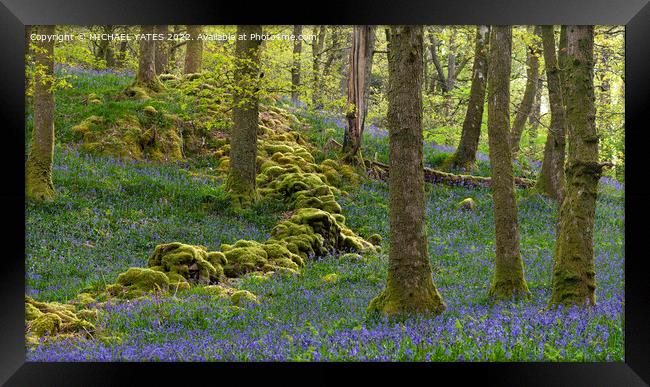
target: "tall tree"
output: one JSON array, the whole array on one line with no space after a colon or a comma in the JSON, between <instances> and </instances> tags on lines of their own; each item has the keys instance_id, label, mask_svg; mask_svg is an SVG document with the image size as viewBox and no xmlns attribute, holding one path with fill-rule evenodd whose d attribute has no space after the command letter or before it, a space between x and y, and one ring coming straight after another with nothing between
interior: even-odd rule
<instances>
[{"instance_id":1,"label":"tall tree","mask_svg":"<svg viewBox=\"0 0 650 387\"><path fill-rule=\"evenodd\" d=\"M593 58L594 26L567 26L567 68L565 72L566 98L566 114L568 141L568 154L565 170L565 193L560 209L552 279L552 290L550 305L595 305L595 271L593 251L593 235L598 183L605 163L598 163L598 135L595 128L594 63Z\"/></svg>"},{"instance_id":2,"label":"tall tree","mask_svg":"<svg viewBox=\"0 0 650 387\"><path fill-rule=\"evenodd\" d=\"M509 113L512 40L512 26L492 26L490 41L488 77L488 138L492 179L491 186L493 196L496 242L496 259L495 272L489 293L492 297L506 299L523 295L528 293L528 288L525 280L523 263L520 254L519 234L513 168L510 141L510 117Z\"/></svg>"},{"instance_id":3,"label":"tall tree","mask_svg":"<svg viewBox=\"0 0 650 387\"><path fill-rule=\"evenodd\" d=\"M232 198L233 205L236 209L246 207L257 201L256 180L256 168L257 140L259 105L258 97L260 54L261 39L254 37L262 35L262 28L258 25L238 25L237 30L237 36L245 35L248 39L236 41L236 64L235 79L236 91L234 95L233 126L231 137L230 166L226 186Z\"/></svg>"},{"instance_id":4,"label":"tall tree","mask_svg":"<svg viewBox=\"0 0 650 387\"><path fill-rule=\"evenodd\" d=\"M551 121L547 136L548 136L544 151L544 157L541 170L536 185L538 190L561 203L563 189L564 175L565 135L566 126L561 74L556 53L554 31L553 25L542 26L542 40L551 114Z\"/></svg>"},{"instance_id":5,"label":"tall tree","mask_svg":"<svg viewBox=\"0 0 650 387\"><path fill-rule=\"evenodd\" d=\"M312 102L315 106L321 104L322 92L319 88L320 76L320 67L324 44L327 31L327 28L324 24L319 26L314 26L316 36L316 40L312 44Z\"/></svg>"},{"instance_id":6,"label":"tall tree","mask_svg":"<svg viewBox=\"0 0 650 387\"><path fill-rule=\"evenodd\" d=\"M536 91L532 109L529 117L528 126L529 141L528 144L534 154L536 152L537 146L538 131L540 123L541 117L541 105L542 93L544 82L545 84L543 75L540 75L536 89Z\"/></svg>"},{"instance_id":7,"label":"tall tree","mask_svg":"<svg viewBox=\"0 0 650 387\"><path fill-rule=\"evenodd\" d=\"M52 177L52 170L54 147L54 98L52 90L54 78L54 39L48 40L38 40L34 47L35 68L33 110L33 129L28 158L26 162L26 198L41 201L50 201L54 199L55 193ZM38 26L38 34L52 36L55 32L55 25Z\"/></svg>"},{"instance_id":8,"label":"tall tree","mask_svg":"<svg viewBox=\"0 0 650 387\"><path fill-rule=\"evenodd\" d=\"M489 26L481 25L477 26L475 50L472 79L469 100L463 125L461 137L459 145L456 151L450 160L450 167L459 167L468 169L472 167L475 161L480 136L480 132L484 108L488 69Z\"/></svg>"},{"instance_id":9,"label":"tall tree","mask_svg":"<svg viewBox=\"0 0 650 387\"><path fill-rule=\"evenodd\" d=\"M345 129L343 147L344 159L350 162L355 162L359 153L367 111L367 103L369 95L370 83L375 36L375 26L353 26L352 45L349 57L347 95L348 107L346 113L347 125Z\"/></svg>"},{"instance_id":10,"label":"tall tree","mask_svg":"<svg viewBox=\"0 0 650 387\"><path fill-rule=\"evenodd\" d=\"M539 73L539 62L540 48L537 39L540 32L538 27L534 27L530 26L528 33L534 33L527 45L527 79L522 100L518 108L512 128L511 133L511 142L513 158L516 158L520 148L520 143L525 124L528 118L531 113L538 83Z\"/></svg>"},{"instance_id":11,"label":"tall tree","mask_svg":"<svg viewBox=\"0 0 650 387\"><path fill-rule=\"evenodd\" d=\"M292 103L297 104L299 100L299 92L301 73L301 65L302 43L302 39L298 39L302 34L302 25L294 25L293 30L293 34L295 38L293 42L293 55L291 71L291 81L292 79L291 93Z\"/></svg>"},{"instance_id":12,"label":"tall tree","mask_svg":"<svg viewBox=\"0 0 650 387\"><path fill-rule=\"evenodd\" d=\"M174 42L167 40L167 36L169 33L169 25L156 25L155 28L156 33L162 35L163 40L157 40L155 46L156 50L155 57L155 66L156 74L162 74L168 72L168 64L169 60L170 44Z\"/></svg>"},{"instance_id":13,"label":"tall tree","mask_svg":"<svg viewBox=\"0 0 650 387\"><path fill-rule=\"evenodd\" d=\"M386 288L370 302L368 309L390 316L416 312L440 314L446 307L432 280L432 272L428 257L426 236L424 224L425 218L425 200L423 166L422 97L422 77L423 31L421 26L391 26L388 60L389 68L388 113L390 174L389 178L390 238L389 266Z\"/></svg>"},{"instance_id":14,"label":"tall tree","mask_svg":"<svg viewBox=\"0 0 650 387\"><path fill-rule=\"evenodd\" d=\"M140 40L139 64L136 79L136 85L145 87L153 91L159 91L162 89L162 85L157 77L155 69L155 40L146 38L147 34L154 34L154 25L141 25L141 35L145 37Z\"/></svg>"},{"instance_id":15,"label":"tall tree","mask_svg":"<svg viewBox=\"0 0 650 387\"><path fill-rule=\"evenodd\" d=\"M102 39L97 42L97 49L95 54L97 59L104 60L107 67L115 67L115 58L113 49L111 45L112 40L108 39ZM115 25L102 25L101 28L101 33L110 35L114 33L115 29Z\"/></svg>"},{"instance_id":16,"label":"tall tree","mask_svg":"<svg viewBox=\"0 0 650 387\"><path fill-rule=\"evenodd\" d=\"M203 41L199 37L202 33L202 25L187 25L187 32L191 38L187 41L186 50L184 72L185 74L196 73L200 72L202 68Z\"/></svg>"}]
</instances>

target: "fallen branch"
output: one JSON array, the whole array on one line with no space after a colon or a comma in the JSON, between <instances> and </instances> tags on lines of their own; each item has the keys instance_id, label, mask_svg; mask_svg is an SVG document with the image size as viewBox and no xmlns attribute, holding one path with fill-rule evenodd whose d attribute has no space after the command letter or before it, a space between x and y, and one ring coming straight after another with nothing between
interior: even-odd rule
<instances>
[{"instance_id":1,"label":"fallen branch","mask_svg":"<svg viewBox=\"0 0 650 387\"><path fill-rule=\"evenodd\" d=\"M424 167L424 177L425 181L435 184L441 184L457 186L478 187L489 187L491 183L491 178L478 176L466 175L457 175ZM384 180L388 178L389 166L380 162L368 159L363 159L369 168L368 175ZM535 181L530 179L515 177L515 186L522 188L529 188L535 186Z\"/></svg>"}]
</instances>

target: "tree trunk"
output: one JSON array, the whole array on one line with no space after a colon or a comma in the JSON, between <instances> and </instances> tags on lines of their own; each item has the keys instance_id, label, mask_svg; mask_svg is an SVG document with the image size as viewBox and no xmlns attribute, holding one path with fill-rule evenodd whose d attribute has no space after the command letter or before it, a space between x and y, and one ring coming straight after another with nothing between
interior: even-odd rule
<instances>
[{"instance_id":1,"label":"tree trunk","mask_svg":"<svg viewBox=\"0 0 650 387\"><path fill-rule=\"evenodd\" d=\"M26 164L26 197L31 200L44 201L53 201L55 194L52 176L52 170L54 147L54 97L51 89L53 84L54 76L53 68L54 64L54 39L35 42L37 49L34 53L36 71L34 81L34 106L32 139ZM55 25L39 26L38 33L46 35L55 35Z\"/></svg>"},{"instance_id":2,"label":"tree trunk","mask_svg":"<svg viewBox=\"0 0 650 387\"><path fill-rule=\"evenodd\" d=\"M125 67L126 63L126 54L128 46L128 41L124 40L120 42L120 43L115 65L120 68Z\"/></svg>"},{"instance_id":3,"label":"tree trunk","mask_svg":"<svg viewBox=\"0 0 650 387\"><path fill-rule=\"evenodd\" d=\"M139 63L138 72L136 78L136 85L141 86L156 92L161 90L162 86L156 74L155 67L155 40L143 38L140 42ZM141 25L141 34L154 34L154 25Z\"/></svg>"},{"instance_id":4,"label":"tree trunk","mask_svg":"<svg viewBox=\"0 0 650 387\"><path fill-rule=\"evenodd\" d=\"M496 244L496 263L494 278L489 291L490 296L500 299L507 299L528 294L528 288L525 280L523 264L520 254L517 208L510 141L510 117L509 112L512 33L511 26L492 26L490 41L488 77L488 136L492 181L491 185L494 205Z\"/></svg>"},{"instance_id":5,"label":"tree trunk","mask_svg":"<svg viewBox=\"0 0 650 387\"><path fill-rule=\"evenodd\" d=\"M234 208L241 208L248 207L257 200L256 183L256 164L258 120L259 108L258 104L260 51L261 40L253 38L253 34L262 35L262 28L258 25L238 25L237 30L237 35L247 35L247 40L236 40L236 64L235 79L236 91L234 96L233 125L231 137L230 166L226 187L230 194Z\"/></svg>"},{"instance_id":6,"label":"tree trunk","mask_svg":"<svg viewBox=\"0 0 650 387\"><path fill-rule=\"evenodd\" d=\"M432 280L432 271L428 257L425 227L425 198L423 169L422 96L422 61L423 39L421 26L391 26L391 38L389 46L389 79L388 102L389 154L391 173L389 179L390 229L390 246L388 275L386 287L369 305L369 311L375 311L391 317L411 313L441 313L446 307Z\"/></svg>"},{"instance_id":7,"label":"tree trunk","mask_svg":"<svg viewBox=\"0 0 650 387\"><path fill-rule=\"evenodd\" d=\"M344 133L343 148L344 159L353 163L358 154L361 144L367 110L367 102L369 94L369 88L375 37L374 26L353 26L352 47L350 51L347 90L348 107L346 112L347 126Z\"/></svg>"},{"instance_id":8,"label":"tree trunk","mask_svg":"<svg viewBox=\"0 0 650 387\"><path fill-rule=\"evenodd\" d=\"M25 70L28 66L31 52L30 48L31 40L32 27L28 25L25 28L24 56L25 64ZM27 114L28 106L29 108L30 98L28 92L31 80L29 72L25 71L25 92L24 96L25 106L25 114Z\"/></svg>"},{"instance_id":9,"label":"tree trunk","mask_svg":"<svg viewBox=\"0 0 650 387\"><path fill-rule=\"evenodd\" d=\"M186 74L202 72L202 61L203 41L198 38L202 31L202 26L198 25L187 25L187 31L190 37L186 45L186 50L184 72Z\"/></svg>"},{"instance_id":10,"label":"tree trunk","mask_svg":"<svg viewBox=\"0 0 650 387\"><path fill-rule=\"evenodd\" d=\"M163 34L163 40L157 40L155 45L156 47L155 60L155 64L156 74L162 74L168 72L168 65L170 45L174 43L167 40L167 36L169 33L169 25L157 25L155 28L157 34Z\"/></svg>"},{"instance_id":11,"label":"tree trunk","mask_svg":"<svg viewBox=\"0 0 650 387\"><path fill-rule=\"evenodd\" d=\"M322 96L322 90L318 90L320 77L320 62L324 44L326 33L326 25L321 25L315 41L312 46L312 82L313 86L312 93L312 104L316 106L320 105Z\"/></svg>"},{"instance_id":12,"label":"tree trunk","mask_svg":"<svg viewBox=\"0 0 650 387\"><path fill-rule=\"evenodd\" d=\"M99 40L98 48L96 52L96 58L99 60L104 60L107 67L112 67L115 65L115 61L114 52L111 46L111 40L107 39ZM114 25L103 25L102 28L102 34L112 34L114 31Z\"/></svg>"},{"instance_id":13,"label":"tree trunk","mask_svg":"<svg viewBox=\"0 0 650 387\"><path fill-rule=\"evenodd\" d=\"M565 193L559 213L559 224L555 251L550 306L563 305L595 305L595 272L593 246L593 234L598 182L604 165L598 162L598 137L595 126L595 116L593 74L594 69L593 56L594 26L567 26L567 38L566 101L566 111L568 139L568 155L565 171L566 178Z\"/></svg>"},{"instance_id":14,"label":"tree trunk","mask_svg":"<svg viewBox=\"0 0 650 387\"><path fill-rule=\"evenodd\" d=\"M539 60L540 50L537 43L533 43L527 46L527 80L523 96L514 121L511 133L511 143L513 159L516 159L519 151L521 138L525 124L531 112L536 92L539 75ZM534 29L536 35L539 35L539 27Z\"/></svg>"},{"instance_id":15,"label":"tree trunk","mask_svg":"<svg viewBox=\"0 0 650 387\"><path fill-rule=\"evenodd\" d=\"M480 132L484 108L486 87L487 83L488 63L487 59L489 39L489 26L482 25L477 27L473 72L470 94L468 105L463 125L461 137L459 145L451 160L450 167L458 167L469 169L474 165L480 136Z\"/></svg>"},{"instance_id":16,"label":"tree trunk","mask_svg":"<svg viewBox=\"0 0 650 387\"><path fill-rule=\"evenodd\" d=\"M541 119L541 105L542 91L544 83L544 79L542 75L539 76L535 96L531 113L529 117L528 126L529 140L528 145L531 149L532 153L535 154L537 150L537 145L538 131Z\"/></svg>"},{"instance_id":17,"label":"tree trunk","mask_svg":"<svg viewBox=\"0 0 650 387\"><path fill-rule=\"evenodd\" d=\"M299 100L299 92L301 72L302 39L297 38L302 34L302 25L294 25L293 32L295 39L293 43L293 56L291 72L291 78L292 82L291 93L292 103L297 104Z\"/></svg>"},{"instance_id":18,"label":"tree trunk","mask_svg":"<svg viewBox=\"0 0 650 387\"><path fill-rule=\"evenodd\" d=\"M564 173L565 133L566 126L561 74L556 55L555 42L553 26L542 26L542 36L545 66L546 70L551 114L551 122L545 147L542 167L537 184L537 189L541 192L561 203L563 193Z\"/></svg>"}]
</instances>

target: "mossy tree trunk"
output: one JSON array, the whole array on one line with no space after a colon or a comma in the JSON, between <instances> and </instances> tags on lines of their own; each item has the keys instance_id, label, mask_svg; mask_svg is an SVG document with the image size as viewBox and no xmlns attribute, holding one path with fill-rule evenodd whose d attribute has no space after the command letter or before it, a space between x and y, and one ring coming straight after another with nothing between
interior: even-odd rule
<instances>
[{"instance_id":1,"label":"mossy tree trunk","mask_svg":"<svg viewBox=\"0 0 650 387\"><path fill-rule=\"evenodd\" d=\"M190 40L187 41L186 50L184 72L186 74L201 72L202 68L203 41L198 38L202 31L202 26L198 25L187 25L187 32L190 36Z\"/></svg>"},{"instance_id":2,"label":"mossy tree trunk","mask_svg":"<svg viewBox=\"0 0 650 387\"><path fill-rule=\"evenodd\" d=\"M521 137L527 120L531 113L538 83L539 73L539 61L540 49L537 41L532 41L527 47L527 81L524 89L524 93L512 126L511 135L511 143L513 158L516 159L520 148ZM539 27L535 27L533 31L529 29L529 33L535 31L535 35L539 35Z\"/></svg>"},{"instance_id":3,"label":"mossy tree trunk","mask_svg":"<svg viewBox=\"0 0 650 387\"><path fill-rule=\"evenodd\" d=\"M468 169L474 165L479 142L482 119L484 109L487 80L488 64L487 58L488 54L489 34L489 26L481 25L477 28L472 80L468 105L463 125L461 137L459 145L451 160L450 166Z\"/></svg>"},{"instance_id":4,"label":"mossy tree trunk","mask_svg":"<svg viewBox=\"0 0 650 387\"><path fill-rule=\"evenodd\" d=\"M169 33L169 25L156 25L155 28L155 33L164 35L162 40L157 40L155 44L156 51L155 56L155 69L157 75L162 74L168 72L168 68L170 45L174 42L166 40Z\"/></svg>"},{"instance_id":5,"label":"mossy tree trunk","mask_svg":"<svg viewBox=\"0 0 650 387\"><path fill-rule=\"evenodd\" d=\"M520 296L528 293L520 251L517 210L512 159L510 142L509 117L511 59L512 45L512 26L492 26L490 41L488 81L488 136L492 181L491 185L494 205L496 244L496 261L494 277L489 292L490 296L501 299L507 299Z\"/></svg>"},{"instance_id":6,"label":"mossy tree trunk","mask_svg":"<svg viewBox=\"0 0 650 387\"><path fill-rule=\"evenodd\" d=\"M389 267L386 288L372 300L368 308L369 312L379 312L390 317L413 313L441 313L446 307L432 280L432 272L428 257L425 229L425 200L423 167L422 98L422 76L423 32L421 26L391 26L391 37L389 45L389 77L388 100L389 154L391 173L389 177L390 235Z\"/></svg>"},{"instance_id":7,"label":"mossy tree trunk","mask_svg":"<svg viewBox=\"0 0 650 387\"><path fill-rule=\"evenodd\" d=\"M529 117L528 125L528 130L529 138L528 145L534 155L537 151L537 147L538 131L540 123L541 117L541 103L543 86L545 82L545 79L542 72L539 77L532 109L531 113Z\"/></svg>"},{"instance_id":8,"label":"mossy tree trunk","mask_svg":"<svg viewBox=\"0 0 650 387\"><path fill-rule=\"evenodd\" d=\"M236 64L235 79L236 91L234 95L233 124L231 137L230 166L226 186L232 198L234 208L241 208L248 207L257 200L256 183L256 165L259 104L258 98L260 51L261 40L252 38L253 34L262 35L262 28L258 25L239 25L237 29L237 35L247 35L247 40L236 40Z\"/></svg>"},{"instance_id":9,"label":"mossy tree trunk","mask_svg":"<svg viewBox=\"0 0 650 387\"><path fill-rule=\"evenodd\" d=\"M542 38L545 66L547 77L551 117L551 121L548 133L548 137L544 151L544 158L541 171L536 186L537 190L556 200L561 203L563 190L564 176L565 132L566 125L561 76L556 53L554 33L554 29L551 25L542 27Z\"/></svg>"},{"instance_id":10,"label":"mossy tree trunk","mask_svg":"<svg viewBox=\"0 0 650 387\"><path fill-rule=\"evenodd\" d=\"M322 91L317 89L320 83L320 67L324 44L327 31L327 26L323 25L318 26L314 26L314 34L316 35L316 39L312 45L312 105L317 106L321 103Z\"/></svg>"},{"instance_id":11,"label":"mossy tree trunk","mask_svg":"<svg viewBox=\"0 0 650 387\"><path fill-rule=\"evenodd\" d=\"M565 170L565 194L560 209L552 279L552 290L550 305L595 305L595 274L593 244L593 234L598 182L604 165L598 162L598 136L595 126L594 66L593 57L594 26L567 26L567 68L565 72L566 78L566 111L568 142L568 155Z\"/></svg>"},{"instance_id":12,"label":"mossy tree trunk","mask_svg":"<svg viewBox=\"0 0 650 387\"><path fill-rule=\"evenodd\" d=\"M352 45L350 50L347 83L347 95L348 107L346 113L347 124L344 135L342 152L344 160L355 163L362 162L358 157L361 144L367 110L367 100L369 96L369 88L375 37L374 26L353 26Z\"/></svg>"},{"instance_id":13,"label":"mossy tree trunk","mask_svg":"<svg viewBox=\"0 0 650 387\"><path fill-rule=\"evenodd\" d=\"M145 37L140 40L139 64L136 78L136 85L139 86L144 87L155 92L162 90L162 85L157 77L155 69L155 40ZM154 33L154 25L142 25L140 33L144 36Z\"/></svg>"},{"instance_id":14,"label":"mossy tree trunk","mask_svg":"<svg viewBox=\"0 0 650 387\"><path fill-rule=\"evenodd\" d=\"M34 82L33 119L33 129L28 158L26 164L26 199L41 201L50 201L54 199L55 194L52 176L52 170L54 147L54 98L52 89L54 78L54 39L47 41L37 41L34 48L35 70ZM55 34L55 26L47 25L38 27L38 34L51 35Z\"/></svg>"},{"instance_id":15,"label":"mossy tree trunk","mask_svg":"<svg viewBox=\"0 0 650 387\"><path fill-rule=\"evenodd\" d=\"M29 106L30 100L28 92L30 85L31 79L30 73L26 70L30 62L30 55L31 51L30 48L31 40L30 36L32 32L32 27L28 25L25 28L24 59L25 57L25 94L24 98L25 102L25 113L26 115Z\"/></svg>"},{"instance_id":16,"label":"mossy tree trunk","mask_svg":"<svg viewBox=\"0 0 650 387\"><path fill-rule=\"evenodd\" d=\"M301 36L303 27L302 25L294 25L293 30L293 35L295 36L295 40L293 42L293 54L291 72L291 79L292 83L291 88L291 96L293 104L297 104L299 100L299 91L301 79L301 66L302 44L302 39L299 39L299 36Z\"/></svg>"}]
</instances>

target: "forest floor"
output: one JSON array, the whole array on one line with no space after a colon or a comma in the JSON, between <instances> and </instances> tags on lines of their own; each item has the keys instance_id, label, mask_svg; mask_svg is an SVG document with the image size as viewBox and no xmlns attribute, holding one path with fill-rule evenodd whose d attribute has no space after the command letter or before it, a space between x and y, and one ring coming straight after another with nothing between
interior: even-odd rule
<instances>
[{"instance_id":1,"label":"forest floor","mask_svg":"<svg viewBox=\"0 0 650 387\"><path fill-rule=\"evenodd\" d=\"M229 300L210 295L197 286L170 296L154 296L108 306L95 323L98 329L109 333L113 340L63 339L28 348L28 361L203 360L306 360L509 361L619 361L624 359L624 188L613 180L601 180L594 235L598 305L592 309L544 310L549 299L556 212L553 201L518 189L519 220L522 255L531 298L494 304L486 297L494 262L494 224L490 189L427 185L427 235L433 278L448 308L438 317L420 316L397 322L365 315L367 305L382 289L386 281L389 245L388 192L385 182L368 180L346 188L348 195L338 199L350 228L364 237L378 232L383 238L383 252L364 254L361 260L342 260L338 254L307 262L299 276L280 275L265 279L245 276L236 280L238 287L256 294L260 303L241 308L232 308ZM157 163L92 156L64 143L55 149L54 180L58 196L52 204L26 204L26 294L38 300L65 302L90 285L112 282L119 273L132 266L147 267L147 259L157 244L175 241L208 247L213 250L241 239L264 241L287 209L282 203L266 201L238 214L229 210L221 181L193 174L215 166L190 162ZM306 137L322 146L328 137L341 138L336 123L312 111L303 117L310 125ZM385 131L371 126L364 140L364 155L382 160L388 153ZM426 146L427 164L434 166L454 149L450 147ZM469 196L478 203L472 212L459 211L456 204ZM486 174L486 157L479 155L479 174ZM206 194L218 199L206 205Z\"/></svg>"}]
</instances>

